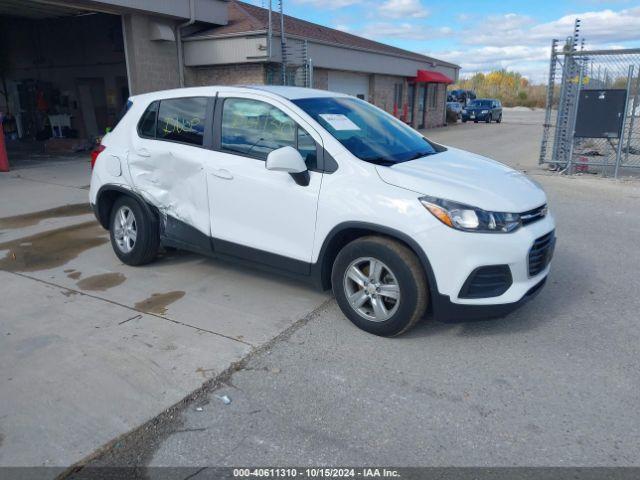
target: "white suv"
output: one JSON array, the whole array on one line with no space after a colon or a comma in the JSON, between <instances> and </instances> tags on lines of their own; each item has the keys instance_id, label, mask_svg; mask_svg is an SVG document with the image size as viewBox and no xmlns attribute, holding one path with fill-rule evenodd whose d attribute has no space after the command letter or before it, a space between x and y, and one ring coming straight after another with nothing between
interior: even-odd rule
<instances>
[{"instance_id":1,"label":"white suv","mask_svg":"<svg viewBox=\"0 0 640 480\"><path fill-rule=\"evenodd\" d=\"M129 100L127 113L94 153L90 200L99 222L110 231L113 250L125 264L138 265L152 261L161 245L244 261L310 280L323 289L332 288L340 308L355 325L371 333L388 336L404 333L429 311L437 318L450 319L503 316L539 291L546 280L555 242L554 221L547 209L545 192L526 176L490 159L433 143L391 115L355 97L324 91L291 87L200 87L138 95Z\"/></svg>"}]
</instances>

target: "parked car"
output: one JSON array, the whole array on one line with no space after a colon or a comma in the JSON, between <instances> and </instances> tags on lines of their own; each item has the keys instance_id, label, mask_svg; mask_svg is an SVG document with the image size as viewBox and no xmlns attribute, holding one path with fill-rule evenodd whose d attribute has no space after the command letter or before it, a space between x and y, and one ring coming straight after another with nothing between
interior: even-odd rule
<instances>
[{"instance_id":1,"label":"parked car","mask_svg":"<svg viewBox=\"0 0 640 480\"><path fill-rule=\"evenodd\" d=\"M132 96L129 110L92 155L90 201L99 222L109 231L114 252L125 265L141 265L153 261L161 245L254 264L312 282L322 289L331 288L343 313L357 326L376 335L392 336L406 331L429 311L437 318L464 319L505 315L539 292L546 279L555 242L554 225L543 190L523 174L487 158L434 143L396 118L360 99L338 93L291 87L260 86L252 87L198 87Z\"/></svg>"},{"instance_id":2,"label":"parked car","mask_svg":"<svg viewBox=\"0 0 640 480\"><path fill-rule=\"evenodd\" d=\"M446 109L456 114L458 119L461 119L462 105L456 101L451 101L446 103Z\"/></svg>"},{"instance_id":3,"label":"parked car","mask_svg":"<svg viewBox=\"0 0 640 480\"><path fill-rule=\"evenodd\" d=\"M469 103L466 107L462 109L462 121L466 123L469 119L476 123L479 121L484 121L488 123L495 121L500 124L502 120L502 106L500 101L495 99L476 99Z\"/></svg>"},{"instance_id":4,"label":"parked car","mask_svg":"<svg viewBox=\"0 0 640 480\"><path fill-rule=\"evenodd\" d=\"M450 90L448 97L448 101L456 101L464 106L465 106L471 101L476 99L476 93L471 90L466 90L459 89L455 90Z\"/></svg>"}]
</instances>

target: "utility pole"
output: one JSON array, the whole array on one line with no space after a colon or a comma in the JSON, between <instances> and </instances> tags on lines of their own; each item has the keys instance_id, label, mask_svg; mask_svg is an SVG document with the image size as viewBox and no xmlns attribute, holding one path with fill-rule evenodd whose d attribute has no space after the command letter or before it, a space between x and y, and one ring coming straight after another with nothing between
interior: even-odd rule
<instances>
[{"instance_id":1,"label":"utility pole","mask_svg":"<svg viewBox=\"0 0 640 480\"><path fill-rule=\"evenodd\" d=\"M286 76L287 71L286 50L286 39L285 34L284 21L283 4L284 0L279 0L280 25L281 39L281 46L282 68L282 73L281 71L282 79L282 85L287 85Z\"/></svg>"}]
</instances>

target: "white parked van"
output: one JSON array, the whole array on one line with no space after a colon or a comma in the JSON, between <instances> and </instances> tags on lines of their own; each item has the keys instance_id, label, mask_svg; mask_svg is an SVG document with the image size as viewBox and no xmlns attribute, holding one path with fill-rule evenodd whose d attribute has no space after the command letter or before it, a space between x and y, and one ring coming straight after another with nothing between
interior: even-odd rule
<instances>
[{"instance_id":1,"label":"white parked van","mask_svg":"<svg viewBox=\"0 0 640 480\"><path fill-rule=\"evenodd\" d=\"M360 99L332 92L291 87L259 86L251 87L198 87L132 96L127 113L94 153L90 200L99 221L110 232L115 255L130 266L152 262L161 245L248 262L312 281L322 289L332 288L340 308L355 325L371 333L388 336L404 333L429 311L438 318L457 319L503 316L537 293L545 283L555 243L554 220L548 211L545 192L526 176L492 160L457 149L436 144L392 116Z\"/></svg>"}]
</instances>

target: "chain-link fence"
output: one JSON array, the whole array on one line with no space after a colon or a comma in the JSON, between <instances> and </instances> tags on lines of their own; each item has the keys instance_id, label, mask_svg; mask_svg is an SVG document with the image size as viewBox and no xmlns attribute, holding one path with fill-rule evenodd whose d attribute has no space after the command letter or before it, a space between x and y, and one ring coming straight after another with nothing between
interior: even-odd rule
<instances>
[{"instance_id":1,"label":"chain-link fence","mask_svg":"<svg viewBox=\"0 0 640 480\"><path fill-rule=\"evenodd\" d=\"M586 51L578 47L579 21L573 37L568 38L562 49L558 49L558 40L553 40L544 128L539 163L567 173L586 172L617 176L640 167L640 49Z\"/></svg>"}]
</instances>

